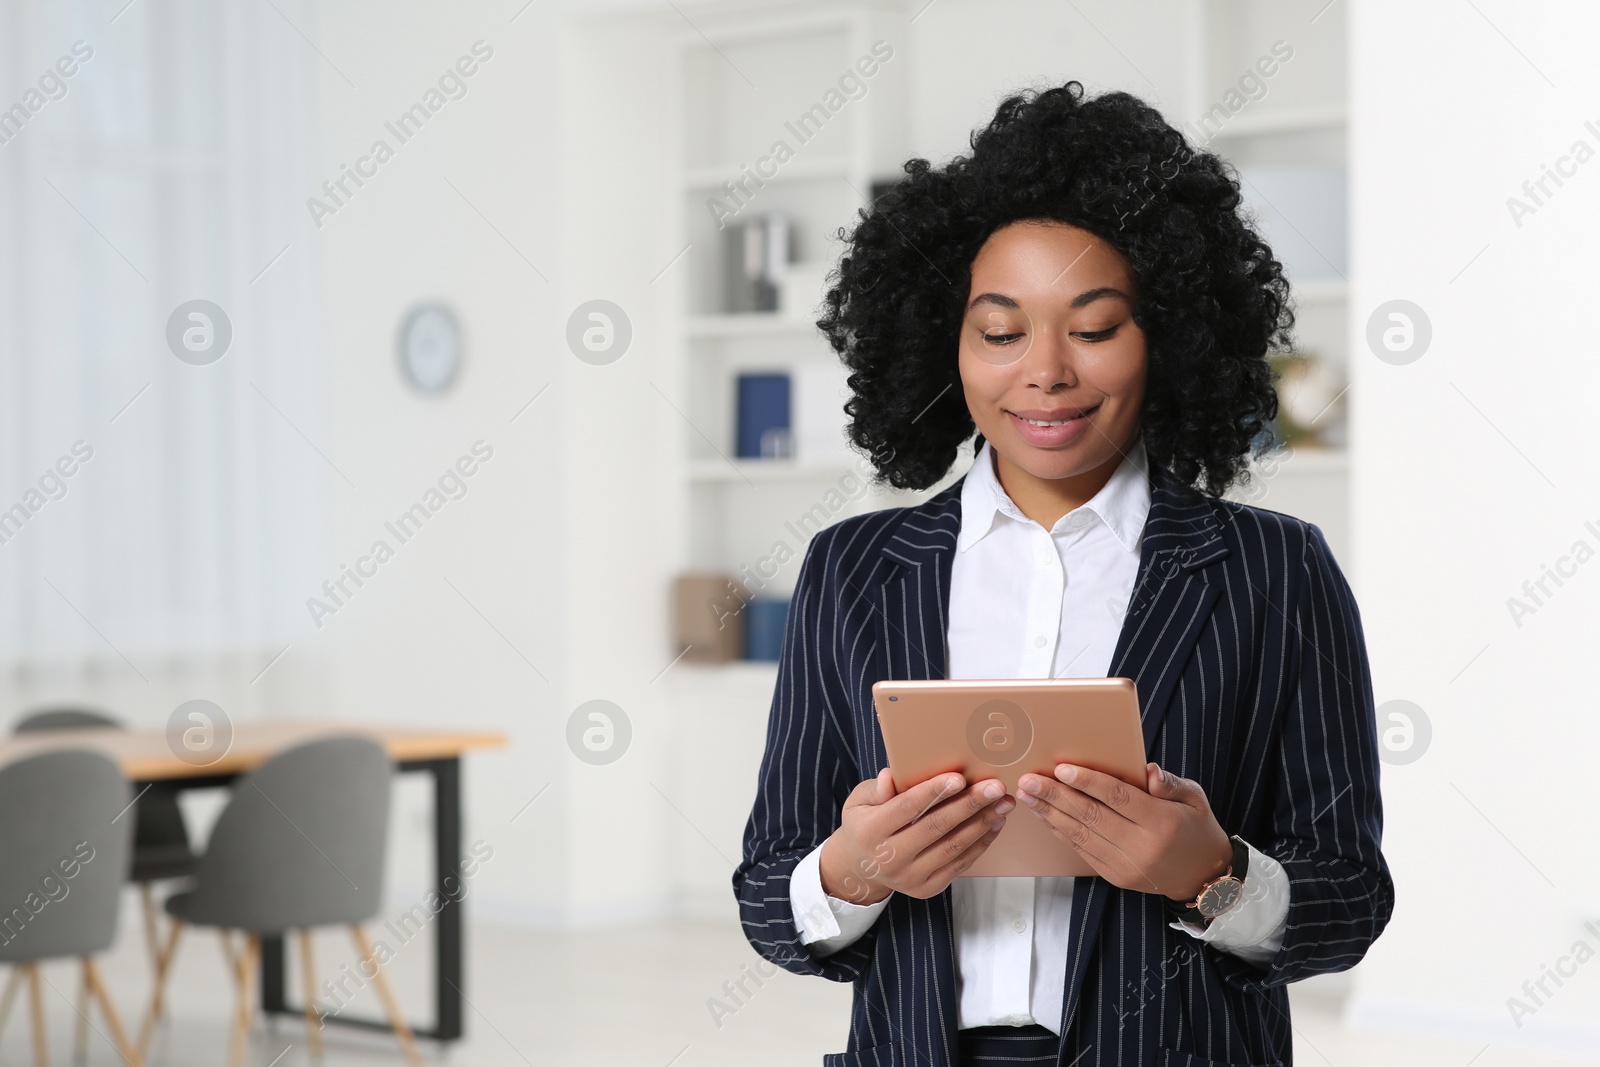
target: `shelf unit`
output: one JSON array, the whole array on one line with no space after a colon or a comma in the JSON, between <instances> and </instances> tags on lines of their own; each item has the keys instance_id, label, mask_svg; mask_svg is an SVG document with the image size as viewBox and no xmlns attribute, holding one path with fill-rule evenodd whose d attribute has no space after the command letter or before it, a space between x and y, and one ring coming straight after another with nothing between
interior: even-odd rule
<instances>
[{"instance_id":1,"label":"shelf unit","mask_svg":"<svg viewBox=\"0 0 1600 1067\"><path fill-rule=\"evenodd\" d=\"M1341 384L1349 381L1351 340L1344 198L1325 207L1308 194L1292 204L1264 191L1254 175L1290 176L1300 169L1310 184L1346 169L1347 92L1344 8L1315 0L1204 0L1199 16L1186 129L1194 138L1202 117L1237 91L1245 102L1202 142L1240 171L1246 197L1290 277L1296 316L1296 349L1318 357ZM1252 465L1260 483L1229 496L1307 519L1322 527L1338 557L1349 559L1349 472L1345 442L1350 393L1346 391L1327 417L1334 419L1325 447L1300 446ZM1240 79L1252 70L1261 89L1241 93ZM1294 54L1286 61L1272 55L1274 43L1282 41ZM1262 76L1257 61L1269 55L1272 76Z\"/></svg>"},{"instance_id":2,"label":"shelf unit","mask_svg":"<svg viewBox=\"0 0 1600 1067\"><path fill-rule=\"evenodd\" d=\"M847 515L915 501L928 495L872 489L868 464L847 445L843 368L815 324L822 288L772 312L728 312L723 298L729 227L768 212L782 212L790 223L790 258L799 278L820 279L838 255L837 231L852 226L875 180L897 175L906 155L906 16L901 4L858 4L695 14L694 28L675 38L673 83L678 127L671 142L683 147L671 174L678 213L677 246L690 248L679 284L686 426L680 444L689 526L684 569L739 574L784 546L789 556L757 595L778 599L789 596L816 519L826 526ZM802 404L803 380L837 394L837 440L786 459L746 459L735 456L736 380L740 372L790 372L796 409ZM817 123L817 104L830 116ZM791 153L780 159L778 141Z\"/></svg>"}]
</instances>

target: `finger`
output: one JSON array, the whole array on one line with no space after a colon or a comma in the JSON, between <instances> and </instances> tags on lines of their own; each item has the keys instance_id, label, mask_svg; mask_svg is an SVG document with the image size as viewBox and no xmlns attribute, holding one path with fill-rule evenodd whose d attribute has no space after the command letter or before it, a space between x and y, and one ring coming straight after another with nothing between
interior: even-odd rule
<instances>
[{"instance_id":1,"label":"finger","mask_svg":"<svg viewBox=\"0 0 1600 1067\"><path fill-rule=\"evenodd\" d=\"M884 805L887 822L883 828L887 834L896 832L913 823L941 801L960 791L965 784L965 778L958 772L949 772L935 777L901 792Z\"/></svg>"},{"instance_id":2,"label":"finger","mask_svg":"<svg viewBox=\"0 0 1600 1067\"><path fill-rule=\"evenodd\" d=\"M1124 888L1138 888L1142 891L1159 891L1159 887L1144 869L1125 850L1118 842L1102 835L1069 814L1058 809L1035 809L1039 817L1045 820L1052 830L1076 850L1102 877Z\"/></svg>"},{"instance_id":3,"label":"finger","mask_svg":"<svg viewBox=\"0 0 1600 1067\"><path fill-rule=\"evenodd\" d=\"M1205 800L1204 790L1197 782L1184 778L1162 768L1158 764L1150 763L1147 768L1150 795L1156 798L1196 806Z\"/></svg>"},{"instance_id":4,"label":"finger","mask_svg":"<svg viewBox=\"0 0 1600 1067\"><path fill-rule=\"evenodd\" d=\"M936 870L922 884L934 887L935 892L942 891L955 878L969 870L994 842L1003 828L1003 824L991 829L970 846L961 854Z\"/></svg>"},{"instance_id":5,"label":"finger","mask_svg":"<svg viewBox=\"0 0 1600 1067\"><path fill-rule=\"evenodd\" d=\"M845 802L844 807L848 808L863 805L874 805L884 803L894 796L892 780L888 768L884 768L875 778L864 780L854 787Z\"/></svg>"},{"instance_id":6,"label":"finger","mask_svg":"<svg viewBox=\"0 0 1600 1067\"><path fill-rule=\"evenodd\" d=\"M925 847L942 837L986 808L1004 798L1004 785L997 779L986 779L976 783L952 797L937 804L924 814L909 828L913 833L912 840Z\"/></svg>"},{"instance_id":7,"label":"finger","mask_svg":"<svg viewBox=\"0 0 1600 1067\"><path fill-rule=\"evenodd\" d=\"M1151 796L1143 790L1109 774L1068 763L1061 763L1055 768L1055 777L1068 786L1094 797L1135 822L1144 823L1155 809Z\"/></svg>"},{"instance_id":8,"label":"finger","mask_svg":"<svg viewBox=\"0 0 1600 1067\"><path fill-rule=\"evenodd\" d=\"M1053 808L1071 817L1102 836L1115 837L1127 836L1140 828L1124 814L1094 797L1052 779L1037 775L1024 775L1019 782L1019 800L1023 806L1037 810Z\"/></svg>"},{"instance_id":9,"label":"finger","mask_svg":"<svg viewBox=\"0 0 1600 1067\"><path fill-rule=\"evenodd\" d=\"M979 841L1003 826L1007 815L1013 807L1009 798L1002 797L955 826L947 833L917 849L903 872L903 877L914 882L920 882L930 877L941 868L960 859ZM916 849L915 843L908 846Z\"/></svg>"},{"instance_id":10,"label":"finger","mask_svg":"<svg viewBox=\"0 0 1600 1067\"><path fill-rule=\"evenodd\" d=\"M991 828L1003 824L1004 818L1016 806L1009 797L1002 796L966 818L952 821L944 833L928 836L928 828L935 820L927 817L890 840L905 858L901 876L917 881L961 853Z\"/></svg>"}]
</instances>

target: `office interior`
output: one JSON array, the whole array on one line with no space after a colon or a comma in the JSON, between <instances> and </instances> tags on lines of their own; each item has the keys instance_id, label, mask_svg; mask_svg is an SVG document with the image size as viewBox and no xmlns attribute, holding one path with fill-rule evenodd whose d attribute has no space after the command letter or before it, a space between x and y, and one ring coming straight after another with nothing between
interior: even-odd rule
<instances>
[{"instance_id":1,"label":"office interior","mask_svg":"<svg viewBox=\"0 0 1600 1067\"><path fill-rule=\"evenodd\" d=\"M744 940L730 883L755 789L787 604L810 535L848 515L920 502L962 476L971 454L924 492L878 489L843 435L843 371L814 324L838 236L913 156L948 161L1010 92L1066 82L1136 93L1239 174L1244 201L1293 281L1299 341L1281 360L1279 441L1233 498L1318 524L1361 606L1383 754L1384 848L1398 887L1392 923L1358 966L1293 987L1296 1059L1335 1065L1600 1064L1600 864L1584 833L1597 809L1584 758L1600 744L1584 673L1593 656L1600 485L1586 435L1599 378L1588 321L1600 228L1600 76L1587 52L1600 18L1588 5L1348 0L823 0L474 0L396 5L360 0L17 0L0 8L0 725L0 789L19 851L31 826L72 826L70 797L123 796L133 805L103 828L122 877L72 854L30 857L0 920L59 926L62 952L36 963L4 955L0 1063L189 1064L813 1064L844 1047L851 988L774 970ZM686 606L733 582L748 594L731 627L710 628ZM275 836L246 782L265 780L294 800ZM283 910L284 937L222 933L268 905ZM86 749L100 760L57 758L6 785L8 763ZM349 848L316 867L322 825ZM95 901L94 922L54 918Z\"/></svg>"}]
</instances>

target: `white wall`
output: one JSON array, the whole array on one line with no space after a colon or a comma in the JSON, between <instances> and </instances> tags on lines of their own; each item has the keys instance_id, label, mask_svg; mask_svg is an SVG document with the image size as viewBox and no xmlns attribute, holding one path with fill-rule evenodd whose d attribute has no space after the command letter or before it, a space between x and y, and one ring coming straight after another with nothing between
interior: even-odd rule
<instances>
[{"instance_id":1,"label":"white wall","mask_svg":"<svg viewBox=\"0 0 1600 1067\"><path fill-rule=\"evenodd\" d=\"M319 230L308 221L297 238L327 257L330 457L357 487L334 480L334 566L352 562L380 536L397 545L396 556L308 641L327 644L335 658L334 714L354 719L505 729L513 736L509 749L466 758L467 841L482 837L497 848L475 887L477 913L549 918L560 914L562 895L551 859L561 848L563 789L554 788L512 824L519 808L565 769L558 746L566 705L565 531L560 518L563 455L559 391L554 388L512 424L513 415L559 373L562 265L560 140L557 131L556 8L536 4L513 23L504 5L476 1L440 8L326 1L307 33L321 53L321 171L331 177L384 137L396 152ZM439 298L454 306L464 327L467 360L457 385L444 397L424 399L408 391L399 374L393 341L402 315L413 300ZM467 496L448 502L410 542L400 546L382 525L416 502L479 439L495 450L469 482ZM415 786L403 792L391 894L415 900L424 883L431 797ZM494 52L467 81L467 95L447 103L404 145L383 126L413 104L480 38Z\"/></svg>"},{"instance_id":2,"label":"white wall","mask_svg":"<svg viewBox=\"0 0 1600 1067\"><path fill-rule=\"evenodd\" d=\"M1166 112L1174 122L1187 117L1194 69L1184 37L1199 25L1194 5L1170 0L1129 5L1103 0L1065 4L1048 0L1013 0L1003 4L974 0L939 0L924 9L911 25L910 55L913 66L910 123L912 152L936 161L971 151L968 138L972 130L988 123L1001 99L1021 88L1060 84L1073 77L1091 94L1115 88L1133 93ZM907 9L914 13L924 5L911 3Z\"/></svg>"},{"instance_id":3,"label":"white wall","mask_svg":"<svg viewBox=\"0 0 1600 1067\"><path fill-rule=\"evenodd\" d=\"M1600 569L1583 565L1519 628L1506 601L1581 540L1600 547L1600 476L1589 439L1600 378L1589 317L1597 278L1592 251L1600 237L1600 162L1589 161L1518 228L1505 203L1580 140L1600 151L1600 80L1589 47L1600 32L1600 14L1585 4L1522 6L1501 2L1442 7L1413 0L1357 0L1351 5L1354 300L1350 332L1359 340L1372 309L1395 297L1420 304L1433 324L1432 347L1414 363L1396 367L1365 353L1355 361L1354 511L1360 599L1379 701L1409 699L1432 721L1432 745L1413 764L1385 767L1386 853L1394 868L1398 896L1393 922L1361 969L1352 1011L1357 1022L1439 1030L1495 1042L1552 1044L1592 1050L1600 1034L1593 1008L1600 991L1600 963L1586 962L1537 1006L1521 989L1583 941L1600 951L1600 936L1581 925L1600 916L1593 828L1600 811L1589 768L1600 734L1591 696ZM1513 996L1538 1009L1518 1027L1506 1002Z\"/></svg>"}]
</instances>

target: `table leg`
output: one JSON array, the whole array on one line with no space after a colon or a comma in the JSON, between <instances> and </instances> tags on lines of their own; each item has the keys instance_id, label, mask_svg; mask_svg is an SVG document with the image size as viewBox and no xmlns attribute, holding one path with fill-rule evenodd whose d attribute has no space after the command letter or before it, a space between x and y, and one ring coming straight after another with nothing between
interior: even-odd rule
<instances>
[{"instance_id":1,"label":"table leg","mask_svg":"<svg viewBox=\"0 0 1600 1067\"><path fill-rule=\"evenodd\" d=\"M261 968L259 978L261 986L261 1007L264 1019L289 1012L286 993L286 962L284 936L280 934L261 934L260 941Z\"/></svg>"},{"instance_id":2,"label":"table leg","mask_svg":"<svg viewBox=\"0 0 1600 1067\"><path fill-rule=\"evenodd\" d=\"M465 891L461 879L462 849L462 827L460 759L432 760L435 783L435 846L436 888L444 902L436 920L436 1038L447 1041L461 1038L463 1030L462 994L463 976L463 915L461 899Z\"/></svg>"}]
</instances>

